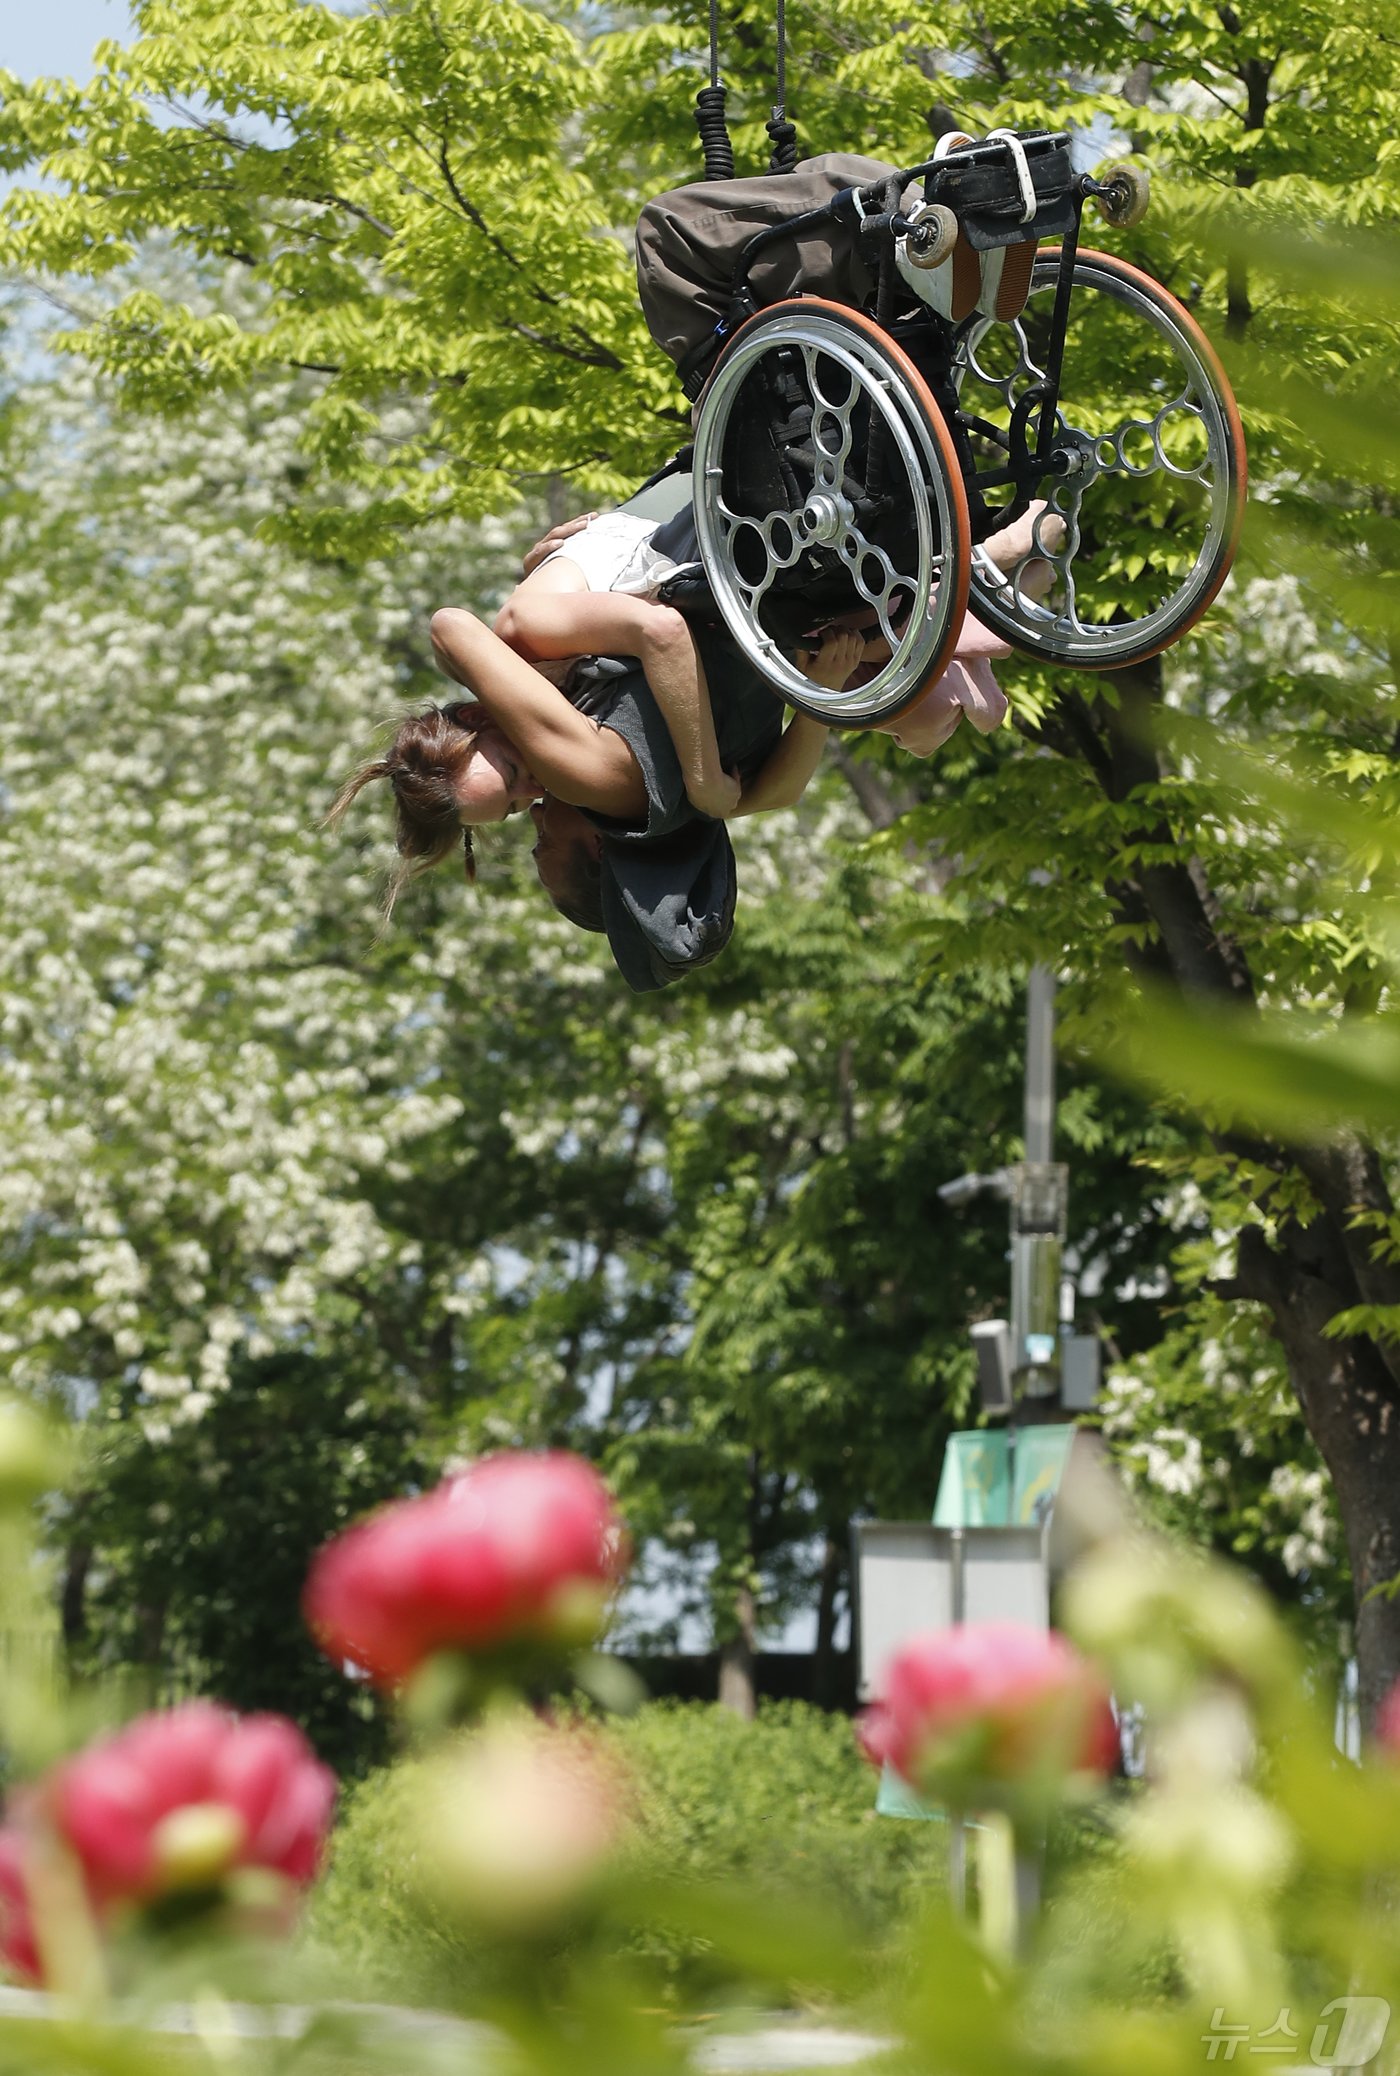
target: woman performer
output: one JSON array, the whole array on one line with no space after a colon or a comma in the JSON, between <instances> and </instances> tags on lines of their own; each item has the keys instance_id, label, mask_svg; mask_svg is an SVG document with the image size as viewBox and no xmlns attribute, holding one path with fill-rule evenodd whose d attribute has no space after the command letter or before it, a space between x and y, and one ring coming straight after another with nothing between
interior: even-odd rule
<instances>
[{"instance_id":1,"label":"woman performer","mask_svg":"<svg viewBox=\"0 0 1400 2076\"><path fill-rule=\"evenodd\" d=\"M327 819L335 824L366 785L385 779L394 793L399 866L386 893L386 917L408 881L462 848L466 877L475 880L472 827L505 819L547 794L650 841L669 832L689 811L714 817L744 815L794 804L815 771L828 732L822 723L796 714L781 733L779 700L728 639L647 596L678 568L649 549L654 524L621 513L564 522L526 556L526 575L489 629L471 613L446 607L432 617L432 639L439 666L475 697L410 716L401 723L384 755L365 764L343 784ZM901 747L922 758L942 746L965 715L982 734L1000 726L1008 707L989 665L1010 648L968 614L952 666L912 709L883 727ZM609 710L607 675L566 696L557 681L564 660L597 654L635 655L669 740L663 750L650 711L631 715L626 726ZM846 628L832 628L802 665L813 681L838 688L864 663L882 660L881 647ZM983 547L998 567L1011 570L1029 553L1038 504ZM646 779L673 749L684 794L659 810ZM616 579L632 589L598 588Z\"/></svg>"}]
</instances>

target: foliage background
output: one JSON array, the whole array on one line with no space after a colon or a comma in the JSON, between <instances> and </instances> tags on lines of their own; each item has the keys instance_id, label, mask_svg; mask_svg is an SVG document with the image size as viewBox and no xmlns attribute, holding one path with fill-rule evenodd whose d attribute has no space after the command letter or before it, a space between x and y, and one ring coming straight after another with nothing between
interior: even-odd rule
<instances>
[{"instance_id":1,"label":"foliage background","mask_svg":"<svg viewBox=\"0 0 1400 2076\"><path fill-rule=\"evenodd\" d=\"M852 1949L863 1955L868 1989L895 1967L901 1922L946 1872L946 1825L880 1821L872 1810L871 1777L844 1719L799 1703L767 1703L752 1724L717 1706L653 1702L609 1733L637 1780L636 1832L628 1867L637 1882L672 1880L717 1892L744 1891L775 1912L818 1896L832 1898ZM316 1899L309 1930L375 1990L401 1998L407 1983L424 2001L452 2003L488 1980L495 1959L473 1932L423 1893L401 1845L421 1784L412 1764L373 1773L356 1787L339 1824L331 1870ZM617 1951L653 1969L680 2009L699 2009L724 1991L727 1964L704 1934L653 1927L623 1932Z\"/></svg>"},{"instance_id":2,"label":"foliage background","mask_svg":"<svg viewBox=\"0 0 1400 2076\"><path fill-rule=\"evenodd\" d=\"M678 400L639 327L625 245L639 198L692 172L702 10L403 4L346 16L281 0L142 0L137 42L103 51L92 87L0 81L0 164L49 173L0 209L0 260L47 304L63 374L12 337L0 517L0 640L7 686L0 874L14 927L0 948L0 1334L17 1383L83 1416L87 1478L59 1523L65 1633L87 1654L244 1699L280 1682L344 1758L374 1749L309 1676L289 1630L229 1626L231 1603L251 1605L248 1500L289 1522L285 1563L375 1496L497 1441L581 1441L615 1474L655 1570L719 1640L807 1609L828 1652L844 1597L846 1521L928 1506L946 1428L969 1408L965 1322L1004 1304L1000 1221L939 1208L936 1182L1018 1151L1018 984L1033 955L1061 969L1069 1054L1063 1115L1086 1297L1122 1366L1109 1414L1122 1453L1181 1531L1240 1551L1334 1638L1350 1561L1363 1593L1386 1574L1394 1506L1368 1489L1355 1395L1390 1391L1388 1137L1350 1084L1329 1116L1371 1117L1361 1184L1300 1146L1295 1112L1230 1129L1260 1084L1246 1035L1214 1054L1143 985L1285 1013L1306 1037L1386 1009L1391 947L1381 908L1396 693L1382 572L1394 559L1392 415L1383 397L1397 315L1381 263L1277 244L1300 224L1381 225L1394 205L1393 71L1382 11L1184 6L1150 18L1084 8L791 6L793 103L803 143L919 156L937 123L1056 122L1140 143L1158 174L1153 215L1118 248L1176 287L1233 355L1259 486L1239 579L1199 636L1142 681L1108 685L1012 666L1019 731L915 769L870 743L843 751L800 811L742 831L743 931L723 968L663 1002L620 998L596 951L541 907L508 831L478 893L425 886L404 929L374 942L378 834L319 835L322 806L377 720L431 689L422 625L435 602L491 603L543 512L616 493L677 442ZM740 159L757 163L772 66L768 9L725 9ZM1147 1001L1159 1042L1125 1060L1143 1096L1106 1083ZM1338 839L1368 811L1369 878ZM1350 1486L1336 1527L1322 1462Z\"/></svg>"}]
</instances>

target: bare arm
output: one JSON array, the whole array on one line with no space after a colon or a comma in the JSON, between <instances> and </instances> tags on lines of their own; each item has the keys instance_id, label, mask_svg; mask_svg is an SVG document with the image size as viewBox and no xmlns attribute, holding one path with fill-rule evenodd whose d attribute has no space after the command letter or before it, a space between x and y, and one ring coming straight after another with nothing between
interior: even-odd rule
<instances>
[{"instance_id":1,"label":"bare arm","mask_svg":"<svg viewBox=\"0 0 1400 2076\"><path fill-rule=\"evenodd\" d=\"M734 813L737 817L793 806L800 799L820 762L829 732L826 726L804 715L796 714L789 722L780 741L749 786L743 789Z\"/></svg>"},{"instance_id":2,"label":"bare arm","mask_svg":"<svg viewBox=\"0 0 1400 2076\"><path fill-rule=\"evenodd\" d=\"M780 741L749 787L743 790L735 813L740 816L792 806L800 799L820 763L828 732L826 725L799 713L791 719ZM833 629L828 633L815 657L803 656L802 664L810 680L833 689L842 687L866 655L864 635L853 629Z\"/></svg>"},{"instance_id":3,"label":"bare arm","mask_svg":"<svg viewBox=\"0 0 1400 2076\"><path fill-rule=\"evenodd\" d=\"M700 661L686 621L675 609L631 594L577 589L555 580L553 565L520 584L495 619L496 633L527 658L559 659L580 655L620 655L637 657L669 732L679 760L688 798L699 811L718 818L732 812L739 797L739 782L724 772L720 759L711 706Z\"/></svg>"},{"instance_id":4,"label":"bare arm","mask_svg":"<svg viewBox=\"0 0 1400 2076\"><path fill-rule=\"evenodd\" d=\"M533 774L549 792L568 804L629 820L644 814L647 802L641 774L631 750L614 731L604 730L570 706L562 693L472 614L457 608L442 608L432 616L431 630L435 657L444 673L472 692L525 758Z\"/></svg>"}]
</instances>

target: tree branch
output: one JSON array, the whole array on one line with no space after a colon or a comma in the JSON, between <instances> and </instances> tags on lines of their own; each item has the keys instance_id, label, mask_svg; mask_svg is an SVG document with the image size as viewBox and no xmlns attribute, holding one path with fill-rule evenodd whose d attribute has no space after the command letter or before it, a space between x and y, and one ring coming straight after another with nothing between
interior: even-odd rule
<instances>
[{"instance_id":1,"label":"tree branch","mask_svg":"<svg viewBox=\"0 0 1400 2076\"><path fill-rule=\"evenodd\" d=\"M885 830L917 804L917 795L906 785L896 785L874 765L856 758L841 737L833 731L830 748L833 760L848 784L864 816L876 830Z\"/></svg>"},{"instance_id":2,"label":"tree branch","mask_svg":"<svg viewBox=\"0 0 1400 2076\"><path fill-rule=\"evenodd\" d=\"M517 319L502 319L502 327L547 350L579 364L601 367L613 372L620 371L623 365L620 359L605 347L595 344L586 349L575 347Z\"/></svg>"}]
</instances>

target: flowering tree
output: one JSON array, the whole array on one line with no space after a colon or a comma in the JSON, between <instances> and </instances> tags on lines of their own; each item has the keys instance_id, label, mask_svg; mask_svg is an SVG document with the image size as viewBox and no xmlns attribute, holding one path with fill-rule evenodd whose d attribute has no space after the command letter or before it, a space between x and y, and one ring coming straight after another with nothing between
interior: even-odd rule
<instances>
[{"instance_id":1,"label":"flowering tree","mask_svg":"<svg viewBox=\"0 0 1400 2076\"><path fill-rule=\"evenodd\" d=\"M1166 1083L1210 1110L1192 1155L1217 1228L1243 1236L1212 1277L1217 1295L1256 1306L1283 1344L1290 1382L1339 1493L1369 1704L1400 1666L1400 1599L1374 1591L1400 1572L1392 1436L1396 1285L1385 1076L1334 1077L1323 1142L1286 1105L1252 1113L1270 1043L1234 1073L1170 1004L1204 999L1253 1030L1261 1010L1296 1005L1311 1029L1363 1018L1386 997L1390 953L1365 909L1343 906L1327 863L1363 798L1387 808L1391 629L1380 586L1353 580L1389 555L1389 508L1354 487L1390 464L1382 441L1396 318L1379 270L1364 309L1347 296L1352 272L1275 244L1301 222L1375 225L1393 213L1394 160L1367 133L1393 116L1397 94L1383 14L1368 4L1340 24L1282 0L1244 19L1192 3L1163 16L1023 5L905 10L895 27L873 0L838 0L813 34L795 15L794 95L806 142L919 156L948 108L961 124L1112 121L1151 151L1162 174L1157 209L1127 246L1233 340L1271 522L1232 634L1111 685L1022 678L1021 728L1045 754L945 766L902 795L856 758L851 768L879 820L912 805L897 837L962 861L958 899L931 910L921 947L947 970L1053 958L1076 985L1066 998L1081 1039L1110 1048L1156 984L1145 1022L1162 1037ZM642 344L619 227L645 191L693 172L697 27L689 8L581 26L527 6L405 4L360 17L266 0L253 10L146 0L132 51L107 50L92 90L6 85L0 141L8 166L41 165L70 187L19 193L5 203L0 255L35 274L98 281L155 234L257 291L241 304L190 294L184 277L81 312L68 334L136 399L178 412L276 370L299 369L307 386L269 518L361 553L442 512L482 512L540 473L576 467L578 487L595 496L656 459L684 430L673 390ZM747 0L727 12L741 156L754 164L770 70L767 10ZM567 1126L533 1108L518 1145L563 1147L573 1127L627 1170L634 1108L575 1080ZM1330 807L1299 839L1300 793L1270 793L1202 760L1202 744L1256 745L1274 730L1286 741L1305 795ZM347 1222L339 1197L343 1256L313 1241L313 1261L374 1260L378 1213ZM407 1107L384 1103L384 1143L442 1102L426 1063ZM175 1347L141 1365L175 1399L198 1374ZM257 1310L281 1289L292 1313L310 1285L284 1263L258 1284ZM566 1334L558 1403L579 1387L580 1368ZM199 1334L215 1377L228 1320ZM1343 882L1365 879L1366 857L1347 854ZM338 1015L353 980L325 979ZM1116 543L1126 568L1154 542ZM326 1140L348 1168L355 1134ZM412 1020L395 1047L429 1045Z\"/></svg>"},{"instance_id":2,"label":"flowering tree","mask_svg":"<svg viewBox=\"0 0 1400 2076\"><path fill-rule=\"evenodd\" d=\"M76 1641L88 1607L127 1603L117 1632L126 1648L196 1678L210 1638L163 1626L172 1587L164 1536L191 1556L241 1534L247 1586L280 1562L283 1624L311 1546L342 1519L401 1484L425 1435L450 1447L468 1372L453 1361L453 1333L492 1313L489 1242L530 1212L547 1180L518 1147L528 1116L509 1107L531 1056L568 1057L563 1025L605 992L603 961L528 886L528 862L504 840L483 874L489 893L468 908L460 886L426 891L410 927L375 949L378 830L331 841L316 829L337 780L377 723L431 686L419 626L433 599L499 584L512 559L489 537L449 535L390 571L305 564L259 537L295 479L299 399L267 390L174 427L112 417L86 380L30 391L6 424L9 488L0 511L0 643L7 686L0 875L13 924L0 948L3 1001L0 1340L14 1382L91 1411L92 1482L71 1504L65 1617ZM501 987L520 1010L520 1056L499 1055ZM483 1150L490 1155L490 1202L471 1178Z\"/></svg>"}]
</instances>

